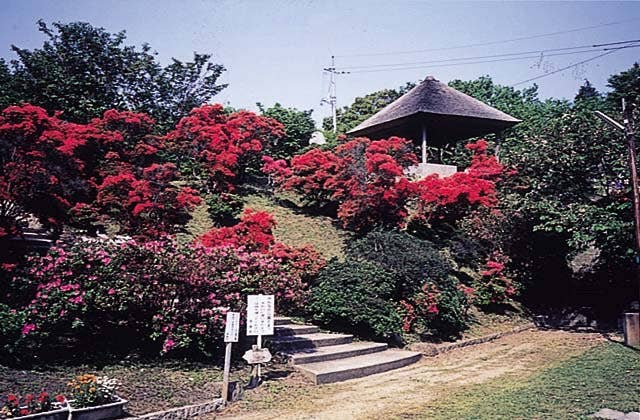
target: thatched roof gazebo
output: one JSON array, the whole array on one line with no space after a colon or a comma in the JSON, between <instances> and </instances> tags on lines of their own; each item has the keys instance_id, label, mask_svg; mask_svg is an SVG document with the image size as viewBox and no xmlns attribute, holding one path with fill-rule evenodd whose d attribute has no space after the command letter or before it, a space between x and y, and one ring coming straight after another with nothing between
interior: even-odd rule
<instances>
[{"instance_id":1,"label":"thatched roof gazebo","mask_svg":"<svg viewBox=\"0 0 640 420\"><path fill-rule=\"evenodd\" d=\"M374 139L398 136L414 140L421 139L422 157L422 164L427 165L427 144L438 146L461 140L498 132L518 124L519 120L480 101L454 89L429 75L424 81L368 119L347 133L353 136L364 136Z\"/></svg>"}]
</instances>

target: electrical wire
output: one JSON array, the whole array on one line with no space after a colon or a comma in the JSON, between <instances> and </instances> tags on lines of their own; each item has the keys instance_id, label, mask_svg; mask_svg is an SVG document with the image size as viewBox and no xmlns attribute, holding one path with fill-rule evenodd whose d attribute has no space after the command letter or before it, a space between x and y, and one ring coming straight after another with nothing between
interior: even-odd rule
<instances>
[{"instance_id":1,"label":"electrical wire","mask_svg":"<svg viewBox=\"0 0 640 420\"><path fill-rule=\"evenodd\" d=\"M407 66L440 63L455 61L475 60L480 59L496 58L535 54L543 54L553 52L576 50L585 50L584 52L594 51L594 48L640 42L640 38L635 40L621 41L605 43L584 45L580 46L527 51L521 52L497 54L481 56L464 57L414 62L391 63L385 64L377 64L341 67L337 70L362 70L374 68Z\"/></svg>"},{"instance_id":2,"label":"electrical wire","mask_svg":"<svg viewBox=\"0 0 640 420\"><path fill-rule=\"evenodd\" d=\"M626 47L620 47L618 48L606 49L607 52L598 55L582 61L574 63L559 69L531 78L521 81L511 85L511 86L515 86L530 82L536 80L561 72L576 66L589 62L616 52ZM640 46L639 44L634 47Z\"/></svg>"},{"instance_id":3,"label":"electrical wire","mask_svg":"<svg viewBox=\"0 0 640 420\"><path fill-rule=\"evenodd\" d=\"M493 41L446 47L431 48L429 49L415 50L390 52L364 53L335 55L335 57L343 58L354 57L365 57L391 55L416 54L426 52L441 51L457 49L495 45L506 43L540 38L554 36L569 33L577 32L625 23L640 20L640 18L635 18L631 19L618 21L566 30L542 34L514 38L510 39Z\"/></svg>"},{"instance_id":4,"label":"electrical wire","mask_svg":"<svg viewBox=\"0 0 640 420\"><path fill-rule=\"evenodd\" d=\"M640 44L635 44L615 48L595 49L580 51L560 52L551 54L541 55L539 54L519 57L501 58L486 60L474 60L462 62L447 63L415 66L408 66L392 68L374 69L356 70L344 73L347 74L372 73L390 71L410 70L417 69L433 68L466 65L516 61L559 56L582 54L600 51L617 51L623 49L640 47Z\"/></svg>"}]
</instances>

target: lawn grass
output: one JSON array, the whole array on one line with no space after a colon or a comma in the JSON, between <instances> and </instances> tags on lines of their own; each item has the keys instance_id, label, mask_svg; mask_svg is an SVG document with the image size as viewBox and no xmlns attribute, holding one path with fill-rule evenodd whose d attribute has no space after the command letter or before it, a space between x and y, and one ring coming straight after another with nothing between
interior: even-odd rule
<instances>
[{"instance_id":1,"label":"lawn grass","mask_svg":"<svg viewBox=\"0 0 640 420\"><path fill-rule=\"evenodd\" d=\"M447 396L402 417L406 418L461 419L564 419L584 418L604 408L627 412L640 410L640 351L625 347L619 343L606 342L532 376L526 379L503 377L481 384L462 387Z\"/></svg>"},{"instance_id":2,"label":"lawn grass","mask_svg":"<svg viewBox=\"0 0 640 420\"><path fill-rule=\"evenodd\" d=\"M266 211L273 215L277 224L273 234L277 240L291 246L297 246L312 245L324 258L329 259L333 257L344 260L344 245L353 236L350 232L337 228L335 220L325 216L309 215L293 207L286 207L275 202L273 198L263 195L251 194L244 197L245 201L245 208L250 208L256 210Z\"/></svg>"}]
</instances>

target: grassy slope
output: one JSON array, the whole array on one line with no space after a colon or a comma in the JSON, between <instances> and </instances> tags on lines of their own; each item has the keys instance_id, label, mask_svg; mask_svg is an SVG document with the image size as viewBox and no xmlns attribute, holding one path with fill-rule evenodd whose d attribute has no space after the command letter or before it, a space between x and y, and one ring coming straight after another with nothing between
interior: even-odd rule
<instances>
[{"instance_id":1,"label":"grassy slope","mask_svg":"<svg viewBox=\"0 0 640 420\"><path fill-rule=\"evenodd\" d=\"M270 212L275 218L277 225L274 231L274 235L278 241L294 246L312 245L325 259L336 257L340 259L344 258L343 249L345 243L352 237L349 232L337 228L331 218L323 216L311 216L287 207L281 206L268 197L259 195L247 195L245 199L245 208Z\"/></svg>"},{"instance_id":2,"label":"grassy slope","mask_svg":"<svg viewBox=\"0 0 640 420\"><path fill-rule=\"evenodd\" d=\"M580 355L560 363L525 380L501 377L487 383L460 388L444 399L436 401L415 417L422 418L442 418L507 419L517 418L558 419L583 418L604 408L608 408L625 412L640 410L640 352L617 343L608 342L593 348Z\"/></svg>"}]
</instances>

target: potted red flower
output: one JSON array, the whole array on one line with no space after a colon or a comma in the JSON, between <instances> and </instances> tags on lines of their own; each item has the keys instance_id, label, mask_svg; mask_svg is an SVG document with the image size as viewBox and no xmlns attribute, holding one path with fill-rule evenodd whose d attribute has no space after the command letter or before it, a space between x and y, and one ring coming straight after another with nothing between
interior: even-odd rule
<instances>
[{"instance_id":1,"label":"potted red flower","mask_svg":"<svg viewBox=\"0 0 640 420\"><path fill-rule=\"evenodd\" d=\"M63 395L56 395L53 399L45 390L36 396L33 394L27 394L21 397L15 394L8 394L4 399L2 408L0 408L0 419L42 420L67 420L69 413L69 408Z\"/></svg>"}]
</instances>

